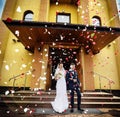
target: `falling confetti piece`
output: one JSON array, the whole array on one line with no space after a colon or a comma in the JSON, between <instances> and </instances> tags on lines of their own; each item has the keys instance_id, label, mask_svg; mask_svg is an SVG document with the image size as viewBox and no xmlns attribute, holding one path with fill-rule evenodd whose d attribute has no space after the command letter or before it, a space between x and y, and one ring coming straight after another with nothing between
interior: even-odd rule
<instances>
[{"instance_id":1,"label":"falling confetti piece","mask_svg":"<svg viewBox=\"0 0 120 117\"><path fill-rule=\"evenodd\" d=\"M15 49L15 52L18 53L19 51L19 49Z\"/></svg>"},{"instance_id":2,"label":"falling confetti piece","mask_svg":"<svg viewBox=\"0 0 120 117\"><path fill-rule=\"evenodd\" d=\"M39 91L38 90L37 95L41 95L42 93L43 92Z\"/></svg>"},{"instance_id":3,"label":"falling confetti piece","mask_svg":"<svg viewBox=\"0 0 120 117\"><path fill-rule=\"evenodd\" d=\"M9 65L7 65L6 64L5 69L9 71Z\"/></svg>"},{"instance_id":4,"label":"falling confetti piece","mask_svg":"<svg viewBox=\"0 0 120 117\"><path fill-rule=\"evenodd\" d=\"M28 66L26 64L22 64L22 67L25 68Z\"/></svg>"},{"instance_id":5,"label":"falling confetti piece","mask_svg":"<svg viewBox=\"0 0 120 117\"><path fill-rule=\"evenodd\" d=\"M5 112L8 114L11 112L9 111Z\"/></svg>"},{"instance_id":6,"label":"falling confetti piece","mask_svg":"<svg viewBox=\"0 0 120 117\"><path fill-rule=\"evenodd\" d=\"M36 87L38 84L39 83L35 83ZM36 90L35 89L35 91L36 91Z\"/></svg>"},{"instance_id":7,"label":"falling confetti piece","mask_svg":"<svg viewBox=\"0 0 120 117\"><path fill-rule=\"evenodd\" d=\"M56 5L58 5L59 4L57 0Z\"/></svg>"},{"instance_id":8,"label":"falling confetti piece","mask_svg":"<svg viewBox=\"0 0 120 117\"><path fill-rule=\"evenodd\" d=\"M51 88L49 88L49 91L51 91Z\"/></svg>"},{"instance_id":9,"label":"falling confetti piece","mask_svg":"<svg viewBox=\"0 0 120 117\"><path fill-rule=\"evenodd\" d=\"M80 0L78 0L77 3L78 7L80 4Z\"/></svg>"},{"instance_id":10,"label":"falling confetti piece","mask_svg":"<svg viewBox=\"0 0 120 117\"><path fill-rule=\"evenodd\" d=\"M31 40L33 39L29 36L28 39Z\"/></svg>"},{"instance_id":11,"label":"falling confetti piece","mask_svg":"<svg viewBox=\"0 0 120 117\"><path fill-rule=\"evenodd\" d=\"M4 84L7 84L7 82L4 82Z\"/></svg>"},{"instance_id":12,"label":"falling confetti piece","mask_svg":"<svg viewBox=\"0 0 120 117\"><path fill-rule=\"evenodd\" d=\"M29 108L25 108L24 111L25 113L30 110Z\"/></svg>"},{"instance_id":13,"label":"falling confetti piece","mask_svg":"<svg viewBox=\"0 0 120 117\"><path fill-rule=\"evenodd\" d=\"M18 6L16 11L19 12L21 12L21 10L20 6Z\"/></svg>"},{"instance_id":14,"label":"falling confetti piece","mask_svg":"<svg viewBox=\"0 0 120 117\"><path fill-rule=\"evenodd\" d=\"M45 57L48 57L48 54L45 54Z\"/></svg>"},{"instance_id":15,"label":"falling confetti piece","mask_svg":"<svg viewBox=\"0 0 120 117\"><path fill-rule=\"evenodd\" d=\"M45 67L46 66L42 65L42 69L45 69Z\"/></svg>"},{"instance_id":16,"label":"falling confetti piece","mask_svg":"<svg viewBox=\"0 0 120 117\"><path fill-rule=\"evenodd\" d=\"M19 31L17 30L16 29L15 33L18 37L19 35Z\"/></svg>"},{"instance_id":17,"label":"falling confetti piece","mask_svg":"<svg viewBox=\"0 0 120 117\"><path fill-rule=\"evenodd\" d=\"M45 110L41 111L44 113L45 113Z\"/></svg>"},{"instance_id":18,"label":"falling confetti piece","mask_svg":"<svg viewBox=\"0 0 120 117\"><path fill-rule=\"evenodd\" d=\"M12 95L14 93L16 92L13 90L11 90Z\"/></svg>"},{"instance_id":19,"label":"falling confetti piece","mask_svg":"<svg viewBox=\"0 0 120 117\"><path fill-rule=\"evenodd\" d=\"M45 47L44 51L47 52L47 49Z\"/></svg>"},{"instance_id":20,"label":"falling confetti piece","mask_svg":"<svg viewBox=\"0 0 120 117\"><path fill-rule=\"evenodd\" d=\"M11 21L12 23L12 19L8 17L6 20L6 21L10 23Z\"/></svg>"},{"instance_id":21,"label":"falling confetti piece","mask_svg":"<svg viewBox=\"0 0 120 117\"><path fill-rule=\"evenodd\" d=\"M46 81L44 81L44 84L46 84Z\"/></svg>"},{"instance_id":22,"label":"falling confetti piece","mask_svg":"<svg viewBox=\"0 0 120 117\"><path fill-rule=\"evenodd\" d=\"M29 113L32 114L33 112L31 109Z\"/></svg>"},{"instance_id":23,"label":"falling confetti piece","mask_svg":"<svg viewBox=\"0 0 120 117\"><path fill-rule=\"evenodd\" d=\"M7 91L6 90L5 95L7 95L11 92L9 91Z\"/></svg>"}]
</instances>

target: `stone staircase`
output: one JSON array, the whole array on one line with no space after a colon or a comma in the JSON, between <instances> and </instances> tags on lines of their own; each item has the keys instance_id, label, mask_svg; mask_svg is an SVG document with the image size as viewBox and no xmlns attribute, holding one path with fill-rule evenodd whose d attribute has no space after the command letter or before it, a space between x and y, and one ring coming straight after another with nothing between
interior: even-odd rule
<instances>
[{"instance_id":1,"label":"stone staircase","mask_svg":"<svg viewBox=\"0 0 120 117\"><path fill-rule=\"evenodd\" d=\"M39 109L43 108L50 109L52 108L50 102L54 100L55 96L55 91L47 91L49 92L41 91L17 91L17 92L7 95L1 95L0 98L0 111L8 109L16 111L23 112L28 109L31 109L32 112L39 108ZM81 107L84 108L120 108L120 97L114 96L110 93L100 92L86 92L82 93L82 98ZM75 93L75 109L77 106L77 97ZM68 98L70 102L70 95L68 91Z\"/></svg>"}]
</instances>

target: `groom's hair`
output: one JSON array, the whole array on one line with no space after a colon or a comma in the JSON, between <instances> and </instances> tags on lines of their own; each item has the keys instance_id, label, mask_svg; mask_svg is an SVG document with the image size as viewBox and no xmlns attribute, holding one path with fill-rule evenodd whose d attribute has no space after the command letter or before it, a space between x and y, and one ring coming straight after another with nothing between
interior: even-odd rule
<instances>
[{"instance_id":1,"label":"groom's hair","mask_svg":"<svg viewBox=\"0 0 120 117\"><path fill-rule=\"evenodd\" d=\"M63 64L61 61L59 64L58 62L58 65Z\"/></svg>"},{"instance_id":2,"label":"groom's hair","mask_svg":"<svg viewBox=\"0 0 120 117\"><path fill-rule=\"evenodd\" d=\"M71 63L70 65L75 65L75 63Z\"/></svg>"}]
</instances>

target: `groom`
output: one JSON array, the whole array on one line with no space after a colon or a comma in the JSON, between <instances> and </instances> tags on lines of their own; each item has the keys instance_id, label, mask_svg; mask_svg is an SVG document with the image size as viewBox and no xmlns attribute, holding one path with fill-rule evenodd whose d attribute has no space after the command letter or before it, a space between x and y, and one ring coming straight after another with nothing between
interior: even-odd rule
<instances>
[{"instance_id":1,"label":"groom","mask_svg":"<svg viewBox=\"0 0 120 117\"><path fill-rule=\"evenodd\" d=\"M80 82L78 78L78 75L75 69L75 65L76 64L72 63L71 62L70 69L66 74L66 79L67 85L70 91L70 95L71 99L70 97L71 101L71 108L70 112L74 112L74 91L76 91L77 95L77 108L80 112L84 111L84 110L80 108L81 104L81 99L80 86Z\"/></svg>"}]
</instances>

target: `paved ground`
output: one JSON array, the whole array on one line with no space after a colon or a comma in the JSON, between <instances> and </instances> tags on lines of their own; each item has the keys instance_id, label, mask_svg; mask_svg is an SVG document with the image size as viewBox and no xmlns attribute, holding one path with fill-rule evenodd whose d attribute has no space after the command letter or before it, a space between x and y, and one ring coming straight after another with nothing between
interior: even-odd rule
<instances>
[{"instance_id":1,"label":"paved ground","mask_svg":"<svg viewBox=\"0 0 120 117\"><path fill-rule=\"evenodd\" d=\"M55 113L55 112L51 110L47 111L49 110L39 110L39 108L34 116L37 117L120 117L120 109L97 109L91 108L93 109L87 108L87 109L83 109L85 110L82 114L76 110L75 109L74 113L71 114L69 111L69 110L62 114ZM37 113L42 113L41 114L43 113L43 115L40 116L39 114L37 116ZM50 112L52 113L49 113Z\"/></svg>"},{"instance_id":2,"label":"paved ground","mask_svg":"<svg viewBox=\"0 0 120 117\"><path fill-rule=\"evenodd\" d=\"M40 108L37 109L33 111L29 110L24 113L20 113L12 112L8 110L4 111L1 110L0 113L0 117L120 117L120 109L116 108L117 109L113 108L105 109L106 108L98 109L92 108L88 108L84 109L85 111L81 114L79 111L75 110L74 113L70 113L68 109L66 112L65 112L61 114L55 112L51 109L38 109Z\"/></svg>"}]
</instances>

